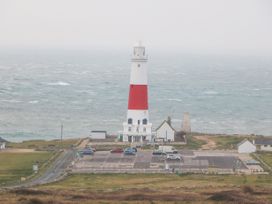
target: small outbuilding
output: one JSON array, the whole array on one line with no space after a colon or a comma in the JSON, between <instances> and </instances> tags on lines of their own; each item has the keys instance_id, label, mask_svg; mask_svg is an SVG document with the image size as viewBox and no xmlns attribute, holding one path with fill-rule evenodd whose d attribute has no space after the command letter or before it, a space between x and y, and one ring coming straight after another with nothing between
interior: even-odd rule
<instances>
[{"instance_id":1,"label":"small outbuilding","mask_svg":"<svg viewBox=\"0 0 272 204\"><path fill-rule=\"evenodd\" d=\"M244 139L244 140L239 143L238 142L237 148L238 146L238 153L251 153L256 152L256 146L249 141L248 139Z\"/></svg>"},{"instance_id":2,"label":"small outbuilding","mask_svg":"<svg viewBox=\"0 0 272 204\"><path fill-rule=\"evenodd\" d=\"M106 139L107 132L105 131L91 131L91 133L90 138L93 139Z\"/></svg>"},{"instance_id":3,"label":"small outbuilding","mask_svg":"<svg viewBox=\"0 0 272 204\"><path fill-rule=\"evenodd\" d=\"M262 151L272 151L272 138L270 137L264 138L266 137L259 137L261 138L256 138L253 142L257 148L257 150Z\"/></svg>"}]
</instances>

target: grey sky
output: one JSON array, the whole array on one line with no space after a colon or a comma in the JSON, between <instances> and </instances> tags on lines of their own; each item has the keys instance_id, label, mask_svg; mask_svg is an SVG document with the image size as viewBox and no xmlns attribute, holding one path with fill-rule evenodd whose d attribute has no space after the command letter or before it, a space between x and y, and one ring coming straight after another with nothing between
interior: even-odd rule
<instances>
[{"instance_id":1,"label":"grey sky","mask_svg":"<svg viewBox=\"0 0 272 204\"><path fill-rule=\"evenodd\" d=\"M272 0L150 0L33 0L0 0L0 48L33 48L90 49L100 47L113 48L126 48L132 45L139 39L152 49L177 50L183 52L212 53L238 53L272 55Z\"/></svg>"}]
</instances>

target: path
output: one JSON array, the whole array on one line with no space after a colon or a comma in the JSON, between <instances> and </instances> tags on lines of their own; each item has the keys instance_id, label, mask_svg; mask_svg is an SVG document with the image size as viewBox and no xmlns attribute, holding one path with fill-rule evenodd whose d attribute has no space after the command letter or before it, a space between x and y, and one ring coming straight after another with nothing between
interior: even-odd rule
<instances>
[{"instance_id":1,"label":"path","mask_svg":"<svg viewBox=\"0 0 272 204\"><path fill-rule=\"evenodd\" d=\"M206 150L215 149L216 147L216 142L213 140L208 136L202 135L204 136L193 136L197 139L205 142L206 143L202 145L201 148L202 150Z\"/></svg>"},{"instance_id":2,"label":"path","mask_svg":"<svg viewBox=\"0 0 272 204\"><path fill-rule=\"evenodd\" d=\"M17 185L8 187L8 188L12 188L31 187L37 185L45 184L59 180L65 176L66 174L66 170L73 160L74 160L76 151L72 149L70 149L62 152L60 156L58 156L58 157L42 175L37 177L33 179Z\"/></svg>"},{"instance_id":3,"label":"path","mask_svg":"<svg viewBox=\"0 0 272 204\"><path fill-rule=\"evenodd\" d=\"M86 139L82 139L82 140L78 146L76 147L79 149L83 149L87 146L85 145L88 145L90 141L89 142L89 138L84 138Z\"/></svg>"}]
</instances>

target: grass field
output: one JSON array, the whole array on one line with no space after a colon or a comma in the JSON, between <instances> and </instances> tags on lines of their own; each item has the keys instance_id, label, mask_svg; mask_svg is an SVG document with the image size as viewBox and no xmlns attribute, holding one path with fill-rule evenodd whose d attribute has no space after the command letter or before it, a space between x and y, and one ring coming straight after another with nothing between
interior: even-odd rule
<instances>
[{"instance_id":1,"label":"grass field","mask_svg":"<svg viewBox=\"0 0 272 204\"><path fill-rule=\"evenodd\" d=\"M7 147L8 146L10 148L23 148L27 149L44 150L56 150L62 148L68 148L75 144L80 140L78 139L67 139L62 141L58 140L52 140L48 141L44 140L34 140L24 141L20 143L8 143Z\"/></svg>"},{"instance_id":2,"label":"grass field","mask_svg":"<svg viewBox=\"0 0 272 204\"><path fill-rule=\"evenodd\" d=\"M272 152L256 152L258 153L254 153L256 154L260 157L262 161L264 161L267 165L271 166L269 167L272 168Z\"/></svg>"},{"instance_id":3,"label":"grass field","mask_svg":"<svg viewBox=\"0 0 272 204\"><path fill-rule=\"evenodd\" d=\"M208 138L216 143L216 145L215 149L231 149L229 150L237 149L237 144L243 140L245 139L249 139L251 142L255 137L256 139L256 136L246 135L223 135L209 134L205 134L205 137L209 137ZM199 133L194 135L198 136L199 135L204 135Z\"/></svg>"},{"instance_id":4,"label":"grass field","mask_svg":"<svg viewBox=\"0 0 272 204\"><path fill-rule=\"evenodd\" d=\"M209 204L222 203L247 203L251 204L256 203L263 204L272 202L272 177L269 175L253 175L249 176L237 175L187 175L165 174L83 174L79 175L71 175L62 181L46 185L33 189L20 189L0 192L0 202L16 203L21 202L29 204L57 203L67 204L76 203L167 203L205 203Z\"/></svg>"},{"instance_id":5,"label":"grass field","mask_svg":"<svg viewBox=\"0 0 272 204\"><path fill-rule=\"evenodd\" d=\"M25 177L29 176L33 173L32 169L32 165L37 162L38 162L40 166L45 162L51 157L53 153L49 152L44 152L22 153L10 153L0 152L0 185L7 183L19 181L21 177Z\"/></svg>"},{"instance_id":6,"label":"grass field","mask_svg":"<svg viewBox=\"0 0 272 204\"><path fill-rule=\"evenodd\" d=\"M184 187L193 189L197 191L198 188L204 188L211 185L215 187L220 187L228 185L232 186L247 185L252 185L266 187L272 187L272 176L268 175L247 175L249 176L241 175L225 175L221 176L215 175L209 175L193 174L189 175L167 174L76 174L70 176L63 181L54 183L40 187L43 189L49 188L52 189L89 189L99 191L122 189L125 190L133 188L153 188L159 190L163 190L174 187L176 188L180 188Z\"/></svg>"},{"instance_id":7,"label":"grass field","mask_svg":"<svg viewBox=\"0 0 272 204\"><path fill-rule=\"evenodd\" d=\"M227 136L213 136L209 137L209 138L216 142L216 148L219 149L237 149L237 144L242 141L242 140L246 138L247 137L243 137Z\"/></svg>"}]
</instances>

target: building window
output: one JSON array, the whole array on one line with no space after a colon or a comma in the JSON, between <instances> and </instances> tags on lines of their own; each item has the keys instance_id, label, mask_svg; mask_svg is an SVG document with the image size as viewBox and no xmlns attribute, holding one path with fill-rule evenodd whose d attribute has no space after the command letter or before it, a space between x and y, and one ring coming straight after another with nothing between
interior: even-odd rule
<instances>
[{"instance_id":1,"label":"building window","mask_svg":"<svg viewBox=\"0 0 272 204\"><path fill-rule=\"evenodd\" d=\"M138 125L140 125L140 120L138 120Z\"/></svg>"},{"instance_id":2,"label":"building window","mask_svg":"<svg viewBox=\"0 0 272 204\"><path fill-rule=\"evenodd\" d=\"M140 64L138 64L138 67L140 67Z\"/></svg>"},{"instance_id":3,"label":"building window","mask_svg":"<svg viewBox=\"0 0 272 204\"><path fill-rule=\"evenodd\" d=\"M146 128L144 126L143 131L144 132L146 132Z\"/></svg>"},{"instance_id":4,"label":"building window","mask_svg":"<svg viewBox=\"0 0 272 204\"><path fill-rule=\"evenodd\" d=\"M136 131L139 132L139 128L137 127Z\"/></svg>"},{"instance_id":5,"label":"building window","mask_svg":"<svg viewBox=\"0 0 272 204\"><path fill-rule=\"evenodd\" d=\"M143 124L146 125L147 123L147 119L145 119L147 118L143 119Z\"/></svg>"},{"instance_id":6,"label":"building window","mask_svg":"<svg viewBox=\"0 0 272 204\"><path fill-rule=\"evenodd\" d=\"M129 118L128 120L128 124L132 124L133 121L132 118Z\"/></svg>"},{"instance_id":7,"label":"building window","mask_svg":"<svg viewBox=\"0 0 272 204\"><path fill-rule=\"evenodd\" d=\"M131 127L129 127L128 129L129 133L131 131Z\"/></svg>"}]
</instances>

